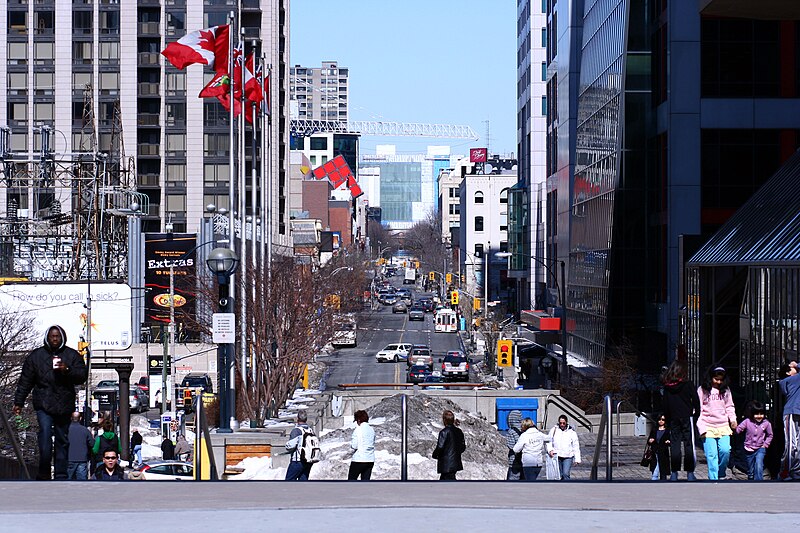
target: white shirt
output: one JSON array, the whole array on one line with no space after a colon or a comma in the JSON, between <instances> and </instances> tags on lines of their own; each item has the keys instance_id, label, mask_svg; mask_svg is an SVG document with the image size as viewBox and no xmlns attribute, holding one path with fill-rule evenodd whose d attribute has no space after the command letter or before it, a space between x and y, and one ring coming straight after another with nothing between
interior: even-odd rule
<instances>
[{"instance_id":1,"label":"white shirt","mask_svg":"<svg viewBox=\"0 0 800 533\"><path fill-rule=\"evenodd\" d=\"M354 430L351 439L350 446L355 452L352 458L353 462L375 462L374 448L375 434L374 429L366 422L361 422Z\"/></svg>"}]
</instances>

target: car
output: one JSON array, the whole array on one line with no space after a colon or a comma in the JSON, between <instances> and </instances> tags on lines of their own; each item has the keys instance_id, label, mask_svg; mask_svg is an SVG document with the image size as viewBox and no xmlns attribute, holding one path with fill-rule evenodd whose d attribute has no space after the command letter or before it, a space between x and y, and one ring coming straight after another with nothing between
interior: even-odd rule
<instances>
[{"instance_id":1,"label":"car","mask_svg":"<svg viewBox=\"0 0 800 533\"><path fill-rule=\"evenodd\" d=\"M408 373L408 383L419 383L424 382L426 377L430 376L431 372L430 368L426 365L414 365L409 368Z\"/></svg>"},{"instance_id":2,"label":"car","mask_svg":"<svg viewBox=\"0 0 800 533\"><path fill-rule=\"evenodd\" d=\"M407 307L406 303L402 301L398 301L393 305L392 309L392 313L406 313L407 311Z\"/></svg>"},{"instance_id":3,"label":"car","mask_svg":"<svg viewBox=\"0 0 800 533\"><path fill-rule=\"evenodd\" d=\"M441 373L444 378L449 381L468 381L469 371L469 360L463 352L457 351L449 351L441 361Z\"/></svg>"},{"instance_id":4,"label":"car","mask_svg":"<svg viewBox=\"0 0 800 533\"><path fill-rule=\"evenodd\" d=\"M378 299L382 304L387 305L392 305L396 303L398 299L397 295L392 291L387 290L383 291L379 291Z\"/></svg>"},{"instance_id":5,"label":"car","mask_svg":"<svg viewBox=\"0 0 800 533\"><path fill-rule=\"evenodd\" d=\"M407 359L407 366L420 365L424 365L431 369L432 369L433 363L432 355L430 349L426 347L415 347L411 351Z\"/></svg>"},{"instance_id":6,"label":"car","mask_svg":"<svg viewBox=\"0 0 800 533\"><path fill-rule=\"evenodd\" d=\"M417 301L421 304L422 308L423 306L424 311L429 313L434 311L435 307L435 305L432 299L428 298L422 298Z\"/></svg>"},{"instance_id":7,"label":"car","mask_svg":"<svg viewBox=\"0 0 800 533\"><path fill-rule=\"evenodd\" d=\"M397 362L401 360L406 360L411 349L413 345L404 343L398 343L394 344L390 344L376 354L376 362Z\"/></svg>"},{"instance_id":8,"label":"car","mask_svg":"<svg viewBox=\"0 0 800 533\"><path fill-rule=\"evenodd\" d=\"M102 410L118 408L117 395L119 391L119 382L115 380L101 380L96 388L92 391L92 397L100 402ZM147 393L140 387L136 383L129 386L129 410L132 412L141 413L149 410L149 398Z\"/></svg>"},{"instance_id":9,"label":"car","mask_svg":"<svg viewBox=\"0 0 800 533\"><path fill-rule=\"evenodd\" d=\"M409 321L414 320L419 320L424 321L425 315L424 310L422 306L416 305L411 305L413 306L409 309L408 316Z\"/></svg>"},{"instance_id":10,"label":"car","mask_svg":"<svg viewBox=\"0 0 800 533\"><path fill-rule=\"evenodd\" d=\"M177 461L155 461L153 462L148 462L144 464L135 471L139 473L140 479L147 480L175 480L188 481L193 480L193 464L189 462Z\"/></svg>"},{"instance_id":11,"label":"car","mask_svg":"<svg viewBox=\"0 0 800 533\"><path fill-rule=\"evenodd\" d=\"M427 384L432 384L425 387L425 389L430 390L444 390L447 388L441 384L445 382L444 378L436 372L432 372L430 375L426 376L423 382Z\"/></svg>"},{"instance_id":12,"label":"car","mask_svg":"<svg viewBox=\"0 0 800 533\"><path fill-rule=\"evenodd\" d=\"M149 376L141 376L138 382L138 385L144 392L149 393Z\"/></svg>"}]
</instances>

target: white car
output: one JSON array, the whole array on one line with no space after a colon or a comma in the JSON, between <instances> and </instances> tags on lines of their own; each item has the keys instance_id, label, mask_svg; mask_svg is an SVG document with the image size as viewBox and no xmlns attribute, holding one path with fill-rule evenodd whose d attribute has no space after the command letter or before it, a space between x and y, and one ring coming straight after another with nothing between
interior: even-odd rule
<instances>
[{"instance_id":1,"label":"white car","mask_svg":"<svg viewBox=\"0 0 800 533\"><path fill-rule=\"evenodd\" d=\"M406 360L413 344L400 343L388 345L376 354L376 362L398 362L401 360Z\"/></svg>"},{"instance_id":2,"label":"white car","mask_svg":"<svg viewBox=\"0 0 800 533\"><path fill-rule=\"evenodd\" d=\"M144 464L138 470L141 474L141 478L145 480L193 480L193 464L181 461L158 461Z\"/></svg>"}]
</instances>

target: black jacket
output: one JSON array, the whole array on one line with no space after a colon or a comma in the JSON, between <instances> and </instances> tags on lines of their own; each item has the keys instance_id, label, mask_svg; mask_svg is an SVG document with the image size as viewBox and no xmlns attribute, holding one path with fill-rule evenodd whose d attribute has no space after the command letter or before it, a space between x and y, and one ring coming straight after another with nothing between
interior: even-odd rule
<instances>
[{"instance_id":1,"label":"black jacket","mask_svg":"<svg viewBox=\"0 0 800 533\"><path fill-rule=\"evenodd\" d=\"M439 434L437 444L432 456L437 462L437 473L454 473L463 469L463 465L461 459L461 455L466 449L464 434L461 430L453 425L449 425L442 429Z\"/></svg>"},{"instance_id":2,"label":"black jacket","mask_svg":"<svg viewBox=\"0 0 800 533\"><path fill-rule=\"evenodd\" d=\"M139 432L134 432L131 437L131 449L135 446L144 444L143 443L143 438Z\"/></svg>"},{"instance_id":3,"label":"black jacket","mask_svg":"<svg viewBox=\"0 0 800 533\"><path fill-rule=\"evenodd\" d=\"M648 440L652 438L654 441L651 446L653 453L649 466L651 472L653 472L657 464L659 465L659 473L662 478L670 475L671 471L670 458L670 445L666 443L670 438L670 431L666 429L659 440L657 437L657 427L654 427L649 435Z\"/></svg>"},{"instance_id":4,"label":"black jacket","mask_svg":"<svg viewBox=\"0 0 800 533\"><path fill-rule=\"evenodd\" d=\"M668 425L674 420L687 419L693 416L696 422L700 409L699 400L695 386L689 381L678 381L680 382L665 385L664 390L664 412Z\"/></svg>"},{"instance_id":5,"label":"black jacket","mask_svg":"<svg viewBox=\"0 0 800 533\"><path fill-rule=\"evenodd\" d=\"M117 464L114 468L113 472L110 474L107 472L104 465L100 465L96 470L92 478L93 480L106 481L122 481L126 480L124 470Z\"/></svg>"},{"instance_id":6,"label":"black jacket","mask_svg":"<svg viewBox=\"0 0 800 533\"><path fill-rule=\"evenodd\" d=\"M169 439L163 439L161 446L163 460L173 460L175 456L175 446L173 442Z\"/></svg>"},{"instance_id":7,"label":"black jacket","mask_svg":"<svg viewBox=\"0 0 800 533\"><path fill-rule=\"evenodd\" d=\"M18 382L14 400L15 405L23 406L28 395L33 391L32 399L34 408L52 415L63 415L72 413L75 409L75 386L84 383L87 378L88 371L83 359L76 350L66 346L67 339L64 331L59 325L48 328L45 337L44 345L32 351L25 360ZM61 331L62 343L57 349L52 350L47 342L47 335L52 327L56 327ZM55 354L59 356L68 369L62 372L56 372L53 368L53 358Z\"/></svg>"}]
</instances>

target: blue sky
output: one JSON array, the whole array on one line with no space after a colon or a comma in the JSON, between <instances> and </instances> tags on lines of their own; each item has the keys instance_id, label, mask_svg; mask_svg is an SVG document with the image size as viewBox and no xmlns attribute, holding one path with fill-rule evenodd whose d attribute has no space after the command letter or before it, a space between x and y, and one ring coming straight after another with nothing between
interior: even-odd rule
<instances>
[{"instance_id":1,"label":"blue sky","mask_svg":"<svg viewBox=\"0 0 800 533\"><path fill-rule=\"evenodd\" d=\"M451 145L453 153L467 154L468 147L487 146L485 121L489 120L491 152L506 154L516 151L516 1L510 0L292 0L290 15L291 30L290 57L291 65L320 68L322 61L337 61L339 66L350 68L350 120L376 120L470 125L479 137L478 141L423 138L415 137L362 137L362 153L373 153L376 144L396 144L399 153L424 152L427 145Z\"/></svg>"}]
</instances>

